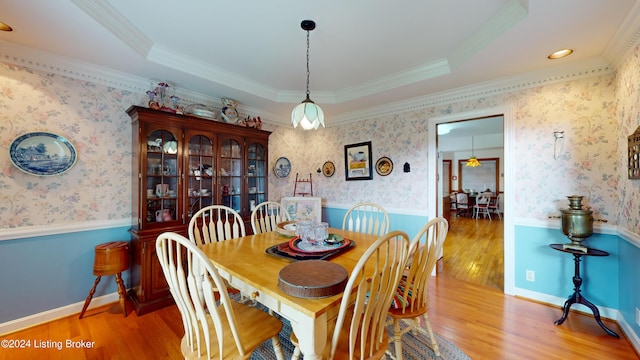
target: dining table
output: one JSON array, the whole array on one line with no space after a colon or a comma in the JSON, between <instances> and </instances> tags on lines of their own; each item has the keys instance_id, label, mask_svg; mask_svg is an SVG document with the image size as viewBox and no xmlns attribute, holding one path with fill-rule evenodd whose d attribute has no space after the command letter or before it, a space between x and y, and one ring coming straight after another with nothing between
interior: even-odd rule
<instances>
[{"instance_id":1,"label":"dining table","mask_svg":"<svg viewBox=\"0 0 640 360\"><path fill-rule=\"evenodd\" d=\"M285 236L278 232L272 231L199 246L218 270L220 275L243 294L258 302L289 321L298 340L299 347L305 359L321 359L326 345L331 322L337 318L343 293L321 298L308 298L293 296L282 291L278 285L280 271L286 266L296 261L306 260L295 260L267 253L266 249L290 240L292 236ZM331 228L328 233L339 235L345 239L354 242L353 246L347 247L342 251L325 260L341 265L350 274L362 255L379 236Z\"/></svg>"}]
</instances>

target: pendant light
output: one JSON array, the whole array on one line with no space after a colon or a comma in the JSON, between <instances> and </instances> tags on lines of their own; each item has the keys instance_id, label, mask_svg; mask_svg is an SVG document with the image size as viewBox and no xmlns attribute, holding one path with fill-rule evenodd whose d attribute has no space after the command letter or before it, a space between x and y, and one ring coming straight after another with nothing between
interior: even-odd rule
<instances>
[{"instance_id":1,"label":"pendant light","mask_svg":"<svg viewBox=\"0 0 640 360\"><path fill-rule=\"evenodd\" d=\"M482 165L474 155L474 139L472 135L472 155L467 161L465 165L467 167L478 167Z\"/></svg>"},{"instance_id":2,"label":"pendant light","mask_svg":"<svg viewBox=\"0 0 640 360\"><path fill-rule=\"evenodd\" d=\"M321 125L325 128L324 118L324 114L321 108L310 99L309 82L310 73L309 68L309 32L315 29L316 23L311 20L303 20L301 23L301 28L307 32L306 74L306 99L300 104L293 109L291 117L293 126L295 129L299 124L304 130L317 129Z\"/></svg>"}]
</instances>

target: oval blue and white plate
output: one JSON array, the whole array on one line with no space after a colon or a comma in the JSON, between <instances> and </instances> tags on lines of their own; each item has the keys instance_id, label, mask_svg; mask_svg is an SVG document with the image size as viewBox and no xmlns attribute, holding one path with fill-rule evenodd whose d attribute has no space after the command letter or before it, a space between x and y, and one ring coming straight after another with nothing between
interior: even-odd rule
<instances>
[{"instance_id":1,"label":"oval blue and white plate","mask_svg":"<svg viewBox=\"0 0 640 360\"><path fill-rule=\"evenodd\" d=\"M77 162L77 153L75 148L66 138L52 133L44 132L32 132L17 137L11 144L9 150L10 160L17 168L26 173L34 175L48 176L61 174L69 170Z\"/></svg>"},{"instance_id":2,"label":"oval blue and white plate","mask_svg":"<svg viewBox=\"0 0 640 360\"><path fill-rule=\"evenodd\" d=\"M291 170L291 164L288 158L284 157L279 157L276 161L274 165L274 171L275 175L279 178L284 178L288 176Z\"/></svg>"}]
</instances>

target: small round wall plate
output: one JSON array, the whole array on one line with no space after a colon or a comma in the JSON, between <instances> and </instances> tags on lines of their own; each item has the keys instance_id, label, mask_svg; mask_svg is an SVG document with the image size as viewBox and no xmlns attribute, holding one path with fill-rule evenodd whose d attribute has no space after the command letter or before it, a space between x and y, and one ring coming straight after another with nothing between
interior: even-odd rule
<instances>
[{"instance_id":1,"label":"small round wall plate","mask_svg":"<svg viewBox=\"0 0 640 360\"><path fill-rule=\"evenodd\" d=\"M322 173L327 177L331 177L335 172L335 166L333 162L329 161L328 161L324 163L322 169Z\"/></svg>"},{"instance_id":2,"label":"small round wall plate","mask_svg":"<svg viewBox=\"0 0 640 360\"><path fill-rule=\"evenodd\" d=\"M283 178L287 177L290 173L291 169L291 164L288 158L284 157L281 157L276 160L274 167L274 174L279 178Z\"/></svg>"},{"instance_id":3,"label":"small round wall plate","mask_svg":"<svg viewBox=\"0 0 640 360\"><path fill-rule=\"evenodd\" d=\"M64 137L52 133L44 132L31 132L18 137L10 144L9 153L11 162L19 169L29 174L46 176L62 174L71 168L77 161L77 155L75 147Z\"/></svg>"},{"instance_id":4,"label":"small round wall plate","mask_svg":"<svg viewBox=\"0 0 640 360\"><path fill-rule=\"evenodd\" d=\"M381 176L386 176L390 174L392 172L393 168L393 163L390 158L386 157L381 157L381 158L377 160L375 167L377 173Z\"/></svg>"}]
</instances>

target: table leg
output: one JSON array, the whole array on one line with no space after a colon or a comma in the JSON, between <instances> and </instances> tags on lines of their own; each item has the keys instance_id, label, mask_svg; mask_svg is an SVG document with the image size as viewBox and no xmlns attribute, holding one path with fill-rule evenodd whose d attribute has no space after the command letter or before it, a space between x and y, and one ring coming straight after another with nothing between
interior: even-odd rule
<instances>
[{"instance_id":1,"label":"table leg","mask_svg":"<svg viewBox=\"0 0 640 360\"><path fill-rule=\"evenodd\" d=\"M327 343L327 317L325 313L323 315L315 319L308 319L308 318L293 320L291 321L292 329L298 338L299 346L304 359L306 360L311 359L321 359Z\"/></svg>"},{"instance_id":2,"label":"table leg","mask_svg":"<svg viewBox=\"0 0 640 360\"><path fill-rule=\"evenodd\" d=\"M582 296L579 303L584 305L591 309L594 315L594 317L599 326L608 334L617 338L619 338L619 335L605 326L601 320L600 314L598 308L593 304L583 297Z\"/></svg>"},{"instance_id":3,"label":"table leg","mask_svg":"<svg viewBox=\"0 0 640 360\"><path fill-rule=\"evenodd\" d=\"M569 313L570 308L572 304L576 303L576 293L574 292L564 304L563 309L563 313L562 317L554 322L555 325L561 325L566 319Z\"/></svg>"},{"instance_id":4,"label":"table leg","mask_svg":"<svg viewBox=\"0 0 640 360\"><path fill-rule=\"evenodd\" d=\"M563 307L563 314L561 318L554 322L555 325L561 325L566 319L569 313L570 307L575 303L581 304L586 306L591 310L598 325L609 335L619 338L619 335L605 326L601 320L600 314L598 309L596 306L581 295L581 288L582 280L580 274L580 260L581 255L574 253L575 274L573 278L574 288L574 292L565 303Z\"/></svg>"}]
</instances>

